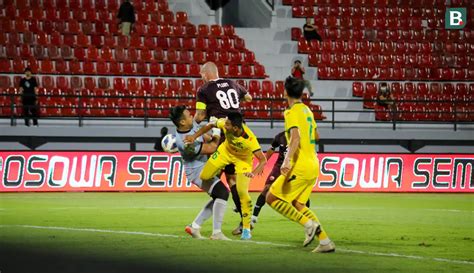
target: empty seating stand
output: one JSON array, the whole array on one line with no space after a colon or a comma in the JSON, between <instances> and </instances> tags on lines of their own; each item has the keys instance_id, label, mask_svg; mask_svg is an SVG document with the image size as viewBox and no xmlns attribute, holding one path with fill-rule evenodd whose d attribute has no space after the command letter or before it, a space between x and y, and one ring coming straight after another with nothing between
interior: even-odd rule
<instances>
[{"instance_id":1,"label":"empty seating stand","mask_svg":"<svg viewBox=\"0 0 474 273\"><path fill-rule=\"evenodd\" d=\"M140 117L167 118L169 114L169 108L178 104L195 105L195 92L204 82L200 79L193 80L189 79L162 78L108 77L86 76L55 76L46 75L37 77L40 84L40 90L39 103L42 117L78 116L91 117ZM283 82L278 80L275 84L268 80L249 80L239 79L238 83L247 88L254 98L253 102L241 104L246 118L255 119L283 119L282 110L286 108L283 96ZM7 117L13 115L19 116L21 112L21 101L17 87L20 77L0 76L0 116ZM316 119L321 120L325 118L319 105L315 105L308 103L313 111Z\"/></svg>"},{"instance_id":2,"label":"empty seating stand","mask_svg":"<svg viewBox=\"0 0 474 273\"><path fill-rule=\"evenodd\" d=\"M401 121L438 121L453 122L474 121L474 104L472 103L474 92L474 83L467 84L460 82L455 84L447 82L442 83L436 82L427 83L425 82L395 82L389 83L389 87L394 98L395 104L395 111L389 107L384 107L377 104L378 84L374 82L354 82L352 87L353 95L364 98L364 108L375 109L375 119L385 121L395 119Z\"/></svg>"},{"instance_id":3,"label":"empty seating stand","mask_svg":"<svg viewBox=\"0 0 474 273\"><path fill-rule=\"evenodd\" d=\"M189 22L185 12L173 12L169 10L167 1L163 0L134 1L137 18L132 35L128 37L120 35L117 26L116 15L120 2L114 0L100 1L72 0L67 1L51 0L45 1L23 0L3 1L4 16L0 17L1 32L0 37L0 73L21 73L25 66L29 66L37 73L43 74L104 75L126 75L182 76L199 77L195 66L210 60L224 66L223 76L237 78L266 78L265 70L255 59L252 53L245 46L245 41L236 35L233 26L207 25L194 25Z\"/></svg>"},{"instance_id":4,"label":"empty seating stand","mask_svg":"<svg viewBox=\"0 0 474 273\"><path fill-rule=\"evenodd\" d=\"M474 79L474 7L471 1L449 1L451 7L467 7L469 20L462 30L446 30L444 26L446 1L432 0L406 0L402 1L388 0L346 0L336 1L314 0L282 1L292 7L293 17L314 17L317 29L323 38L323 42L304 40L300 26L291 29L291 38L298 42L298 52L309 54L309 65L318 67L320 79L387 80L399 80L464 81Z\"/></svg>"}]
</instances>

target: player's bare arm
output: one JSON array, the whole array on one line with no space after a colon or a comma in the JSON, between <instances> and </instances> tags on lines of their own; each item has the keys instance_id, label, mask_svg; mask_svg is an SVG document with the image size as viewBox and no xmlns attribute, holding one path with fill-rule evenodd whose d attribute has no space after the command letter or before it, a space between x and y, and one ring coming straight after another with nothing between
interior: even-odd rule
<instances>
[{"instance_id":1,"label":"player's bare arm","mask_svg":"<svg viewBox=\"0 0 474 273\"><path fill-rule=\"evenodd\" d=\"M267 160L265 156L261 150L259 150L254 152L255 157L259 160L258 164L254 170L252 172L246 173L244 175L250 178L252 178L254 177L262 174L266 164Z\"/></svg>"},{"instance_id":2,"label":"player's bare arm","mask_svg":"<svg viewBox=\"0 0 474 273\"><path fill-rule=\"evenodd\" d=\"M275 152L271 147L270 150L269 148L265 154L266 159L269 160L274 153Z\"/></svg>"},{"instance_id":3,"label":"player's bare arm","mask_svg":"<svg viewBox=\"0 0 474 273\"><path fill-rule=\"evenodd\" d=\"M288 174L291 168L290 159L292 159L295 155L297 153L300 142L300 135L298 127L294 127L290 129L290 142L288 146L287 154L281 167L281 174L285 176Z\"/></svg>"},{"instance_id":4,"label":"player's bare arm","mask_svg":"<svg viewBox=\"0 0 474 273\"><path fill-rule=\"evenodd\" d=\"M216 124L213 122L211 122L206 125L200 128L195 134L186 136L184 140L185 144L194 143L195 140L199 137L211 130L211 129L216 127Z\"/></svg>"},{"instance_id":5,"label":"player's bare arm","mask_svg":"<svg viewBox=\"0 0 474 273\"><path fill-rule=\"evenodd\" d=\"M197 109L195 114L194 119L198 124L202 122L204 119L205 121L205 119L207 115L206 110L198 109Z\"/></svg>"},{"instance_id":6,"label":"player's bare arm","mask_svg":"<svg viewBox=\"0 0 474 273\"><path fill-rule=\"evenodd\" d=\"M209 155L214 153L217 149L219 145L220 137L220 135L213 135L211 141L209 142L204 143L201 149L201 150L200 154L205 155ZM208 135L204 134L203 137Z\"/></svg>"}]
</instances>

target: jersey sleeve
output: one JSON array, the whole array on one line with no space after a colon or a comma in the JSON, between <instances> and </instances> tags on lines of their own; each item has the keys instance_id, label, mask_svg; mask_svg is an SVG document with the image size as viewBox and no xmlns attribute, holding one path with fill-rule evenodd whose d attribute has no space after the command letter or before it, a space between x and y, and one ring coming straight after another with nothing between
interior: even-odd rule
<instances>
[{"instance_id":1,"label":"jersey sleeve","mask_svg":"<svg viewBox=\"0 0 474 273\"><path fill-rule=\"evenodd\" d=\"M236 88L238 93L239 99L240 100L242 100L244 97L248 92L243 86L237 83L235 83Z\"/></svg>"},{"instance_id":2,"label":"jersey sleeve","mask_svg":"<svg viewBox=\"0 0 474 273\"><path fill-rule=\"evenodd\" d=\"M200 88L197 93L196 110L206 110L207 106L207 99L202 89L203 88Z\"/></svg>"},{"instance_id":3,"label":"jersey sleeve","mask_svg":"<svg viewBox=\"0 0 474 273\"><path fill-rule=\"evenodd\" d=\"M259 143L257 138L254 136L253 136L249 138L249 147L250 149L253 153L259 150L261 150L261 147Z\"/></svg>"},{"instance_id":4,"label":"jersey sleeve","mask_svg":"<svg viewBox=\"0 0 474 273\"><path fill-rule=\"evenodd\" d=\"M289 110L291 111L285 111L285 129L288 134L292 128L298 128L299 126L297 113L294 111Z\"/></svg>"}]
</instances>

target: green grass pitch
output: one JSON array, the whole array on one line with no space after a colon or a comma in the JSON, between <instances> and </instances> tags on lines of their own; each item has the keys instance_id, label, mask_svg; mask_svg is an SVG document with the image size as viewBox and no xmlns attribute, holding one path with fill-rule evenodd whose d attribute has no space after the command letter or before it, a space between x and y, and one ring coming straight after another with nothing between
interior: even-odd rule
<instances>
[{"instance_id":1,"label":"green grass pitch","mask_svg":"<svg viewBox=\"0 0 474 273\"><path fill-rule=\"evenodd\" d=\"M316 254L311 252L317 245L317 239L307 248L301 247L304 237L303 228L276 213L267 206L263 208L257 225L253 232L253 242L241 242L238 237L232 237L231 232L238 222L238 215L232 212L233 204L229 202L223 228L224 233L235 240L229 242L193 239L184 232L184 227L192 221L208 197L203 193L3 193L0 196L0 269L2 273L21 272L262 272L474 272L474 199L472 194L389 194L361 193L314 193L311 198L312 208L317 214L332 240L337 244L337 252L330 254ZM203 235L210 236L211 218L202 229ZM257 194L253 193L252 198L255 203Z\"/></svg>"}]
</instances>

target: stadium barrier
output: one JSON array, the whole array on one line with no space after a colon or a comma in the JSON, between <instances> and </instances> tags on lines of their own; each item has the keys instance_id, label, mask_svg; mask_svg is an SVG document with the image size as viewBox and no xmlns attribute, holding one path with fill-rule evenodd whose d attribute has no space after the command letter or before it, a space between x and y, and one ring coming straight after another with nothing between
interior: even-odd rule
<instances>
[{"instance_id":1,"label":"stadium barrier","mask_svg":"<svg viewBox=\"0 0 474 273\"><path fill-rule=\"evenodd\" d=\"M50 151L44 152L36 151L32 152L0 151L0 192L41 192L86 191L111 192L128 191L186 192L200 191L194 186L186 178L180 155L154 152L60 152ZM318 192L437 192L474 193L474 154L345 154L319 153L320 173L313 191ZM262 175L255 178L251 181L250 191L261 191L270 172L278 156L273 154Z\"/></svg>"},{"instance_id":2,"label":"stadium barrier","mask_svg":"<svg viewBox=\"0 0 474 273\"><path fill-rule=\"evenodd\" d=\"M143 121L143 126L148 127L150 121L168 119L169 110L178 104L189 105L192 100L191 110L196 97L183 97L141 95L132 96L128 95L84 95L80 93L76 95L38 94L38 109L41 120L77 120L79 128L83 126L84 121L91 120L138 120ZM434 103L431 99L414 99L394 100L396 105L407 104L412 104L413 109L404 107L396 107L392 110L384 109L375 109L376 120L345 120L348 114L356 114L367 113L367 109L347 109L347 103L358 103L369 104L371 109L375 107L378 99L370 98L326 99L314 99L304 98L305 103L310 106L318 123L330 124L333 130L337 124L391 124L395 131L399 124L449 124L453 126L453 130L457 131L458 125L466 124L470 125L474 123L474 110L466 106L473 100L438 99L436 103L448 107L441 109L430 107L417 109ZM255 121L268 122L273 129L275 122L283 121L283 111L286 107L286 100L281 97L271 97L269 98L254 98L252 103L260 103L259 107L255 105L244 105L241 109L246 119ZM17 126L17 119L22 119L21 94L0 93L0 119L10 119L10 126ZM317 103L331 104L330 109L323 109ZM117 105L111 106L106 104L105 100L114 100ZM53 102L45 103L41 102L50 98ZM263 104L265 108L259 108Z\"/></svg>"}]
</instances>

